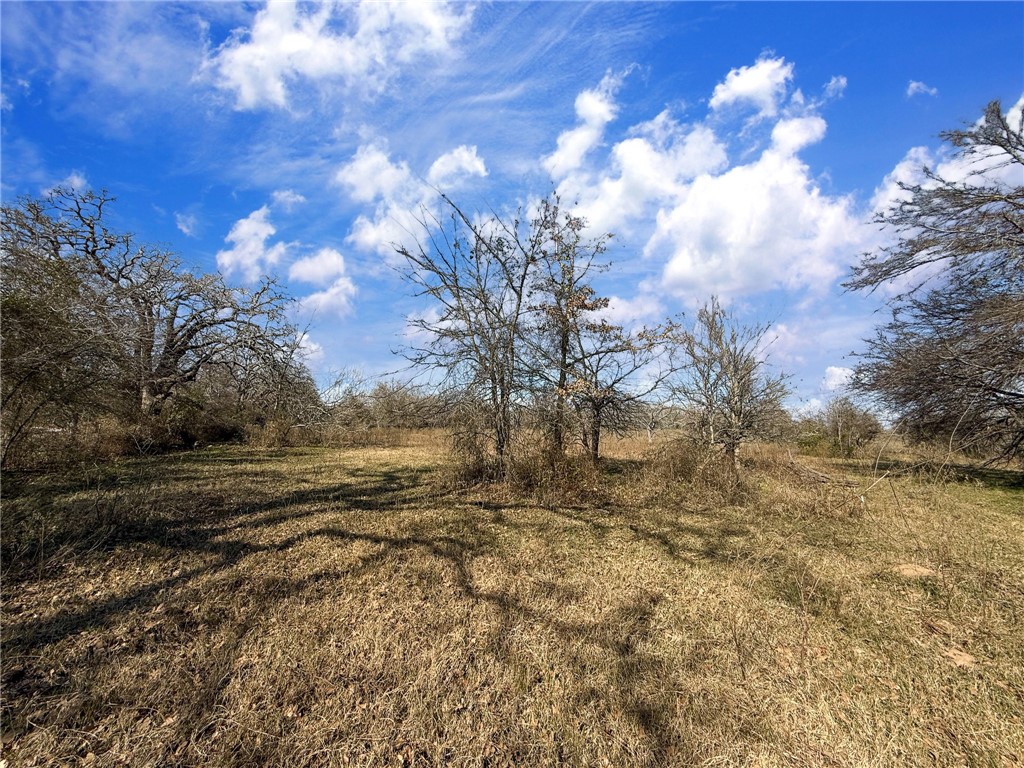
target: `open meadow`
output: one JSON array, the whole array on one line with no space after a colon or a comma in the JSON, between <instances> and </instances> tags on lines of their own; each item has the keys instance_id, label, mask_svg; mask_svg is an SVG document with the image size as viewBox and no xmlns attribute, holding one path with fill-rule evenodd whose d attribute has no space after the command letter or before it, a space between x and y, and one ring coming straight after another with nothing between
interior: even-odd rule
<instances>
[{"instance_id":1,"label":"open meadow","mask_svg":"<svg viewBox=\"0 0 1024 768\"><path fill-rule=\"evenodd\" d=\"M452 486L438 439L415 435L399 447L258 449L219 447L85 468L70 474L5 475L3 518L3 760L10 766L78 765L229 766L509 766L513 765L1004 766L1024 764L1024 475L1020 471L797 457L778 447L754 448L744 458L744 487L730 494L679 480L640 458L647 441L613 443L600 472L579 472L566 492L513 493L505 486Z\"/></svg>"}]
</instances>

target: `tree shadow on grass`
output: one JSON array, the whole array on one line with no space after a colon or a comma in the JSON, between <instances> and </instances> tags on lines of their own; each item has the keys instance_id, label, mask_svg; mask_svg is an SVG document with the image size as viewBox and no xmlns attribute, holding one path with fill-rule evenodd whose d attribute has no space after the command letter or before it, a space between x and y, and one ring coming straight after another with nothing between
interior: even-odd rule
<instances>
[{"instance_id":1,"label":"tree shadow on grass","mask_svg":"<svg viewBox=\"0 0 1024 768\"><path fill-rule=\"evenodd\" d=\"M95 664L138 653L144 617L163 610L174 614L173 631L179 636L220 631L222 642L202 662L201 681L177 730L181 739L192 740L207 724L203 718L220 702L246 639L267 613L286 600L333 588L386 566L388 562L422 556L441 565L463 601L489 605L497 617L488 647L504 665L528 665L511 641L523 623L545 627L559 638L562 663L582 677L595 663L580 656L578 648L591 648L611 660L609 689L587 692L622 712L648 740L654 765L683 748L673 724L676 696L665 685L672 672L667 661L646 650L661 596L644 588L600 619L575 620L540 608L505 587L483 588L474 578L472 564L477 557L501 555L501 532L544 537L546 526L579 525L598 542L619 534L652 546L676 562L724 559L734 540L748 533L734 525L699 525L662 517L652 521L630 510L593 510L582 507L537 509L540 519L500 513L516 506L462 502L463 515L449 505L447 517L395 519L392 531L360 530L370 523L355 513L392 514L417 510L427 501L441 502L436 490L424 488L429 470L417 467L349 468L343 481L242 502L211 492L162 490L160 516L113 525L100 546L67 555L100 563L115 550L149 544L189 565L113 596L89 599L43 616L13 615L4 625L5 654L13 661L3 680L16 731L29 728L25 702L37 702L67 694L71 678L48 678L29 661L52 646L129 623L137 637L96 658L81 650L76 677L87 680ZM267 575L236 570L249 557L286 555L314 539L361 545L367 550L341 568L325 568L308 575ZM52 727L91 729L97 716L84 710L77 715L53 716ZM212 597L219 594L237 596L231 607L219 607ZM564 585L550 578L537 588L558 590ZM196 601L206 601L197 615L188 609ZM74 528L62 546L74 545ZM563 594L573 600L570 582Z\"/></svg>"},{"instance_id":2,"label":"tree shadow on grass","mask_svg":"<svg viewBox=\"0 0 1024 768\"><path fill-rule=\"evenodd\" d=\"M1024 469L948 462L896 460L880 460L867 462L845 461L837 463L844 471L866 477L875 477L886 472L895 476L908 476L953 483L977 483L988 487L1009 490L1024 490Z\"/></svg>"}]
</instances>

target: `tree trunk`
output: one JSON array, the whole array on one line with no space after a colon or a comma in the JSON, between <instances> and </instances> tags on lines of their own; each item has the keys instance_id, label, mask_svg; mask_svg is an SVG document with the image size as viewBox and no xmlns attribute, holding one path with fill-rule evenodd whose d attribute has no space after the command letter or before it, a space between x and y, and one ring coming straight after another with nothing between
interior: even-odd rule
<instances>
[{"instance_id":1,"label":"tree trunk","mask_svg":"<svg viewBox=\"0 0 1024 768\"><path fill-rule=\"evenodd\" d=\"M560 344L559 373L556 391L556 402L552 435L554 447L557 454L563 454L565 439L564 430L566 411L566 403L565 388L567 384L569 343L569 336L568 329L563 328L560 334Z\"/></svg>"},{"instance_id":2,"label":"tree trunk","mask_svg":"<svg viewBox=\"0 0 1024 768\"><path fill-rule=\"evenodd\" d=\"M724 445L726 463L734 478L739 478L739 456L740 444L737 442L731 442Z\"/></svg>"},{"instance_id":3,"label":"tree trunk","mask_svg":"<svg viewBox=\"0 0 1024 768\"><path fill-rule=\"evenodd\" d=\"M140 399L140 413L144 418L156 414L158 401L153 386L149 383L144 383L141 388Z\"/></svg>"},{"instance_id":4,"label":"tree trunk","mask_svg":"<svg viewBox=\"0 0 1024 768\"><path fill-rule=\"evenodd\" d=\"M600 454L601 422L601 417L600 412L594 412L593 421L590 437L590 452L591 458L595 463L599 460Z\"/></svg>"}]
</instances>

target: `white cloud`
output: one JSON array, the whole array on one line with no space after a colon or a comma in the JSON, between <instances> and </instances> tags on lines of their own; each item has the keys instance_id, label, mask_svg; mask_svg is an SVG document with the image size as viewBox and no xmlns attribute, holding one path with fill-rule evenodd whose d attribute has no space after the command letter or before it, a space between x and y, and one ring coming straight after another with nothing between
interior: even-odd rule
<instances>
[{"instance_id":1,"label":"white cloud","mask_svg":"<svg viewBox=\"0 0 1024 768\"><path fill-rule=\"evenodd\" d=\"M216 254L217 266L226 274L238 273L247 281L256 280L287 253L288 245L280 242L268 247L267 242L277 231L269 220L269 206L263 206L233 225L224 242L233 243L233 248L220 251Z\"/></svg>"},{"instance_id":2,"label":"white cloud","mask_svg":"<svg viewBox=\"0 0 1024 768\"><path fill-rule=\"evenodd\" d=\"M275 206L283 209L284 211L289 212L296 206L302 203L306 202L306 198L302 195L290 189L276 190L272 193L272 201Z\"/></svg>"},{"instance_id":3,"label":"white cloud","mask_svg":"<svg viewBox=\"0 0 1024 768\"><path fill-rule=\"evenodd\" d=\"M580 167L585 156L601 142L605 126L614 119L618 111L614 98L621 85L626 73L615 75L607 73L595 89L584 90L576 97L575 110L580 123L577 127L563 132L558 137L556 151L541 160L544 169L555 179L562 178L572 171Z\"/></svg>"},{"instance_id":4,"label":"white cloud","mask_svg":"<svg viewBox=\"0 0 1024 768\"><path fill-rule=\"evenodd\" d=\"M648 208L653 204L674 199L683 189L683 185L702 173L720 170L728 163L725 148L708 126L698 125L689 128L679 125L666 110L652 120L638 125L631 130L632 136L615 144L611 152L607 169L595 176L581 171L571 173L559 184L558 192L564 199L579 200L579 211L594 227L619 232L652 215Z\"/></svg>"},{"instance_id":5,"label":"white cloud","mask_svg":"<svg viewBox=\"0 0 1024 768\"><path fill-rule=\"evenodd\" d=\"M807 146L817 143L824 138L827 127L826 123L820 116L809 116L780 120L774 127L771 134L773 147L785 155L790 156Z\"/></svg>"},{"instance_id":6,"label":"white cloud","mask_svg":"<svg viewBox=\"0 0 1024 768\"><path fill-rule=\"evenodd\" d=\"M663 319L666 313L664 306L656 296L650 295L639 295L631 299L611 295L607 307L599 313L602 318L613 324L629 327L642 323Z\"/></svg>"},{"instance_id":7,"label":"white cloud","mask_svg":"<svg viewBox=\"0 0 1024 768\"><path fill-rule=\"evenodd\" d=\"M80 192L88 190L90 185L84 173L77 170L73 170L63 179L42 190L44 196L53 190L60 188L70 189L76 192Z\"/></svg>"},{"instance_id":8,"label":"white cloud","mask_svg":"<svg viewBox=\"0 0 1024 768\"><path fill-rule=\"evenodd\" d=\"M929 86L923 82L914 80L909 80L905 95L909 98L921 94L934 97L938 95L939 92L937 88Z\"/></svg>"},{"instance_id":9,"label":"white cloud","mask_svg":"<svg viewBox=\"0 0 1024 768\"><path fill-rule=\"evenodd\" d=\"M478 155L476 146L461 145L455 149L443 154L431 165L427 177L428 183L439 188L453 185L466 176L476 176L485 177L488 173L484 162Z\"/></svg>"},{"instance_id":10,"label":"white cloud","mask_svg":"<svg viewBox=\"0 0 1024 768\"><path fill-rule=\"evenodd\" d=\"M793 148L820 136L824 125L813 122L784 123L775 139L781 146L773 146L750 164L736 166L717 176L703 174L690 185L674 207L658 211L656 230L647 244L645 254L664 256L663 288L691 302L699 302L712 293L728 297L758 293L778 288L825 291L845 270L865 233L849 198L827 196L814 181L807 166L793 153Z\"/></svg>"},{"instance_id":11,"label":"white cloud","mask_svg":"<svg viewBox=\"0 0 1024 768\"><path fill-rule=\"evenodd\" d=\"M341 276L336 278L330 286L321 291L316 292L300 300L300 305L302 309L317 315L332 315L338 317L344 317L352 311L352 301L357 293L357 289L352 280L346 276Z\"/></svg>"},{"instance_id":12,"label":"white cloud","mask_svg":"<svg viewBox=\"0 0 1024 768\"><path fill-rule=\"evenodd\" d=\"M901 188L901 184L911 185L920 184L926 180L922 170L924 166L933 166L933 159L926 147L914 147L908 151L898 164L886 175L879 186L875 189L871 202L872 212L879 213L883 212L892 206L910 198L910 194Z\"/></svg>"},{"instance_id":13,"label":"white cloud","mask_svg":"<svg viewBox=\"0 0 1024 768\"><path fill-rule=\"evenodd\" d=\"M415 208L395 203L378 205L373 216L361 215L357 217L346 240L360 250L375 253L387 259L398 258L394 246L417 242L423 233L419 214Z\"/></svg>"},{"instance_id":14,"label":"white cloud","mask_svg":"<svg viewBox=\"0 0 1024 768\"><path fill-rule=\"evenodd\" d=\"M182 233L188 237L195 237L197 232L198 224L198 218L193 214L184 214L179 212L175 212L175 222L177 227Z\"/></svg>"},{"instance_id":15,"label":"white cloud","mask_svg":"<svg viewBox=\"0 0 1024 768\"><path fill-rule=\"evenodd\" d=\"M725 81L716 86L709 104L714 111L731 105L748 103L757 108L759 117L772 117L777 114L779 105L785 94L787 82L793 78L793 64L785 62L784 58L761 57L753 65L732 69L727 75Z\"/></svg>"},{"instance_id":16,"label":"white cloud","mask_svg":"<svg viewBox=\"0 0 1024 768\"><path fill-rule=\"evenodd\" d=\"M250 30L237 31L206 63L207 70L214 73L218 86L235 92L237 108L250 109L266 106L288 107L289 91L299 80L318 81L338 80L371 92L380 91L400 68L422 64L425 58L445 56L468 27L474 7L444 3L373 2L366 0L355 4L331 3L300 5L289 2L271 2L255 16Z\"/></svg>"},{"instance_id":17,"label":"white cloud","mask_svg":"<svg viewBox=\"0 0 1024 768\"><path fill-rule=\"evenodd\" d=\"M848 83L846 76L833 76L825 88L824 94L827 99L833 99L841 97L845 91Z\"/></svg>"},{"instance_id":18,"label":"white cloud","mask_svg":"<svg viewBox=\"0 0 1024 768\"><path fill-rule=\"evenodd\" d=\"M475 147L462 145L439 156L431 165L427 175L430 184L412 171L405 161L393 162L383 146L376 143L360 146L351 160L338 170L334 180L344 187L355 202L376 203L372 214L364 213L357 216L346 240L360 250L377 253L387 259L396 259L395 245L419 242L425 234L421 220L437 213L440 200L431 184L454 184L469 177L487 175L487 170Z\"/></svg>"},{"instance_id":19,"label":"white cloud","mask_svg":"<svg viewBox=\"0 0 1024 768\"><path fill-rule=\"evenodd\" d=\"M807 345L807 339L802 327L787 323L776 323L767 330L762 340L762 346L765 351L770 349L774 358L781 363L800 365L804 363L803 351Z\"/></svg>"},{"instance_id":20,"label":"white cloud","mask_svg":"<svg viewBox=\"0 0 1024 768\"><path fill-rule=\"evenodd\" d=\"M578 201L578 212L585 217L593 230L646 238L643 255L664 260L660 289L696 306L713 293L728 298L780 289L824 292L845 272L869 234L851 197L827 195L798 153L825 138L828 124L816 112L823 102L805 100L797 90L783 112L781 108L794 68L782 58L762 58L753 65L732 70L715 89L710 104L712 121L681 125L667 109L652 120L635 125L606 154L604 167L584 167L583 155L603 139L604 123L616 113L611 88L583 92L590 101L577 101L577 112L589 133L571 131L560 135L558 150L542 160L549 170L563 173L557 189L562 199ZM740 102L755 105L759 118L771 119L771 144L751 161L730 166L725 143L714 130L732 115L715 111ZM845 86L845 78L836 76L827 84L825 97L837 98ZM738 140L749 138L745 128ZM577 145L566 141L582 137Z\"/></svg>"},{"instance_id":21,"label":"white cloud","mask_svg":"<svg viewBox=\"0 0 1024 768\"><path fill-rule=\"evenodd\" d=\"M853 374L853 370L846 367L832 366L828 366L821 383L821 389L828 392L833 392L844 389L848 384Z\"/></svg>"},{"instance_id":22,"label":"white cloud","mask_svg":"<svg viewBox=\"0 0 1024 768\"><path fill-rule=\"evenodd\" d=\"M831 301L823 308L773 324L764 335L764 347L774 361L789 368L801 367L813 359L835 360L844 358L861 345L864 338L870 335L876 318L869 314L851 314L835 307L835 301Z\"/></svg>"},{"instance_id":23,"label":"white cloud","mask_svg":"<svg viewBox=\"0 0 1024 768\"><path fill-rule=\"evenodd\" d=\"M358 202L371 202L378 198L392 198L404 188L413 185L414 181L408 165L404 162L392 164L385 149L376 144L360 146L350 162L341 167L334 178L338 183L346 187L352 199Z\"/></svg>"},{"instance_id":24,"label":"white cloud","mask_svg":"<svg viewBox=\"0 0 1024 768\"><path fill-rule=\"evenodd\" d=\"M319 285L327 285L337 278L344 275L346 271L345 261L341 253L331 248L322 248L314 254L295 261L289 269L289 279Z\"/></svg>"},{"instance_id":25,"label":"white cloud","mask_svg":"<svg viewBox=\"0 0 1024 768\"><path fill-rule=\"evenodd\" d=\"M317 367L323 362L325 355L322 345L316 342L310 337L308 333L301 333L298 338L297 353L299 358L307 365L311 367Z\"/></svg>"}]
</instances>

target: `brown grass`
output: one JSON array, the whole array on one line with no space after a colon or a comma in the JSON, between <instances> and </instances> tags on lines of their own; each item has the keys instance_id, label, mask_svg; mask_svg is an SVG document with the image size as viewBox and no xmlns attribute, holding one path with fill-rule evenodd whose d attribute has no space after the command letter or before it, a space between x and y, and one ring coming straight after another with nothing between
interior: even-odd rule
<instances>
[{"instance_id":1,"label":"brown grass","mask_svg":"<svg viewBox=\"0 0 1024 768\"><path fill-rule=\"evenodd\" d=\"M97 467L71 476L4 477L3 759L13 765L356 765L805 766L1014 765L1024 761L1024 487L1021 472L972 472L937 480L892 464L884 478L868 462L798 458L799 463L842 482L815 482L793 469L788 454L767 447L747 454L744 499L728 504L706 487L671 480L641 459L646 445L621 441L601 472L583 478L597 484L588 499L527 501L502 486L450 491L440 479L441 452L433 439L394 448L266 450L223 448Z\"/></svg>"}]
</instances>

